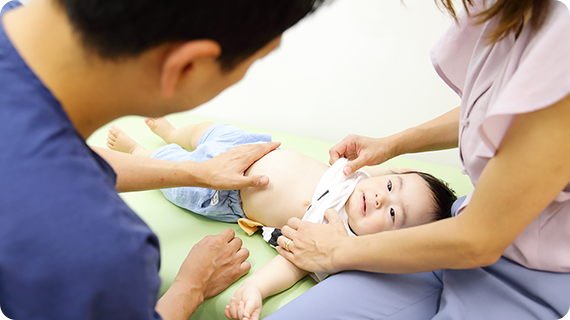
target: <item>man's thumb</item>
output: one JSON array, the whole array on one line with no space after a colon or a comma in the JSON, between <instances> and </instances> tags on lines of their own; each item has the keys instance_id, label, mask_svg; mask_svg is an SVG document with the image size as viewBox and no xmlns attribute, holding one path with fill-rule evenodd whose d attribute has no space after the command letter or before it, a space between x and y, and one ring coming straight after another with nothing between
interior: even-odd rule
<instances>
[{"instance_id":1,"label":"man's thumb","mask_svg":"<svg viewBox=\"0 0 570 320\"><path fill-rule=\"evenodd\" d=\"M269 183L269 179L267 176L261 175L260 176L256 176L252 177L251 181L251 185L254 187L263 187L268 185Z\"/></svg>"}]
</instances>

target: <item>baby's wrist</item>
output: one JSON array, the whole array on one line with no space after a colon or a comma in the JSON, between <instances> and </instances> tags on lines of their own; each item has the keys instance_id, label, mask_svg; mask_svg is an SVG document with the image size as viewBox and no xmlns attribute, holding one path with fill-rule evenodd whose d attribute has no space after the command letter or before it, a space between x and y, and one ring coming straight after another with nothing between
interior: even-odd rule
<instances>
[{"instance_id":1,"label":"baby's wrist","mask_svg":"<svg viewBox=\"0 0 570 320\"><path fill-rule=\"evenodd\" d=\"M268 288L267 283L256 283L255 281L251 281L249 282L246 280L247 281L242 284L243 289L246 290L255 290L260 293L261 300L263 300L275 293L271 292L271 288L270 285ZM251 277L247 279L249 280Z\"/></svg>"},{"instance_id":2,"label":"baby's wrist","mask_svg":"<svg viewBox=\"0 0 570 320\"><path fill-rule=\"evenodd\" d=\"M245 281L244 282L241 287L245 289L245 288L250 287L257 288L255 289L259 290L259 286L253 281L251 280L252 276Z\"/></svg>"}]
</instances>

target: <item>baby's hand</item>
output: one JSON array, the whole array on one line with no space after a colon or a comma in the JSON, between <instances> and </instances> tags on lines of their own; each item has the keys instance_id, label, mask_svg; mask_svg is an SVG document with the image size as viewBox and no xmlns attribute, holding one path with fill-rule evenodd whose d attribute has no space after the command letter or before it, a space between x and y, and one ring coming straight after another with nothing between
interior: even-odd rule
<instances>
[{"instance_id":1,"label":"baby's hand","mask_svg":"<svg viewBox=\"0 0 570 320\"><path fill-rule=\"evenodd\" d=\"M226 306L225 310L225 314L228 319L243 320L258 320L260 316L262 308L262 297L261 293L257 287L250 285L245 285L239 288L231 299L230 305Z\"/></svg>"}]
</instances>

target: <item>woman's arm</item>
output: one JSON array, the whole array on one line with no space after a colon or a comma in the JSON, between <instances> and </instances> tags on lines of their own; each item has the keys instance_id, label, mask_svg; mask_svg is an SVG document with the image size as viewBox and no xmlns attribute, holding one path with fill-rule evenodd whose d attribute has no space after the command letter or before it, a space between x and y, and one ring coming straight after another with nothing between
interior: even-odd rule
<instances>
[{"instance_id":1,"label":"woman's arm","mask_svg":"<svg viewBox=\"0 0 570 320\"><path fill-rule=\"evenodd\" d=\"M186 186L193 186L204 187L217 190L231 190L249 187L258 187L268 185L269 179L265 176L244 176L244 172L256 161L271 151L277 148L280 144L275 142L247 145L235 147L209 160L199 163L190 161L176 162L141 157L97 147L91 148L108 162L117 173L117 189L122 192Z\"/></svg>"},{"instance_id":2,"label":"woman's arm","mask_svg":"<svg viewBox=\"0 0 570 320\"><path fill-rule=\"evenodd\" d=\"M522 232L554 199L570 180L570 125L570 96L549 107L535 112L517 115L501 143L494 158L489 161L478 182L471 202L460 216L421 226L359 237L348 237L340 233L336 221L327 225L315 225L295 219L290 219L290 226L282 229L284 235L293 239L289 246L290 252L280 250L281 254L301 268L316 272L332 273L350 269L390 273L410 273L449 268L470 268L488 265L498 260L504 251ZM285 242L283 236L278 243Z\"/></svg>"},{"instance_id":3,"label":"woman's arm","mask_svg":"<svg viewBox=\"0 0 570 320\"><path fill-rule=\"evenodd\" d=\"M447 149L458 147L459 122L460 118L460 107L457 107L434 119L415 127L410 128L387 138L391 141L389 145L393 145L392 157L408 153L414 153Z\"/></svg>"},{"instance_id":4,"label":"woman's arm","mask_svg":"<svg viewBox=\"0 0 570 320\"><path fill-rule=\"evenodd\" d=\"M250 319L254 320L258 319L261 313L262 300L268 297L284 291L308 274L308 272L300 269L290 262L278 254L269 262L246 280L241 287L235 294L231 301L229 306L226 306L225 315L231 319Z\"/></svg>"},{"instance_id":5,"label":"woman's arm","mask_svg":"<svg viewBox=\"0 0 570 320\"><path fill-rule=\"evenodd\" d=\"M394 157L402 154L447 149L457 147L458 143L459 119L460 108L458 107L437 118L418 126L384 138L371 138L354 135L350 135L329 150L331 165L343 156L351 161L345 166L345 174L349 174L357 170L366 165L375 165L380 164Z\"/></svg>"}]
</instances>

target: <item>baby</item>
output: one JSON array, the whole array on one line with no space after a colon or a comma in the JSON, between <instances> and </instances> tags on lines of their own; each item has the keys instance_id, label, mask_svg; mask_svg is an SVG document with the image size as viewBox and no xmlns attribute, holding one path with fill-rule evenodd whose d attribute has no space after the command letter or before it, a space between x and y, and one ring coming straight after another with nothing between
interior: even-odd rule
<instances>
[{"instance_id":1,"label":"baby","mask_svg":"<svg viewBox=\"0 0 570 320\"><path fill-rule=\"evenodd\" d=\"M450 209L456 197L446 184L428 174L412 171L400 173L392 169L381 167L375 167L346 176L341 171L347 159L340 159L332 167L291 149L278 149L261 158L246 171L244 175L266 175L271 179L267 187L220 191L194 187L182 187L161 190L166 198L175 204L194 212L219 221L232 222L247 219L267 227L280 228L292 217L324 224L324 210L334 207L343 221L349 235L362 235L415 226L450 217ZM114 125L109 130L107 145L110 149L144 157L150 157L174 161L205 161L237 145L272 141L269 134L248 132L229 125L205 122L176 129L164 118L146 118L145 122L151 130L169 144L153 152L145 149ZM263 299L287 289L308 274L277 254L274 259L245 281L226 308L226 316L231 319L259 319Z\"/></svg>"}]
</instances>

